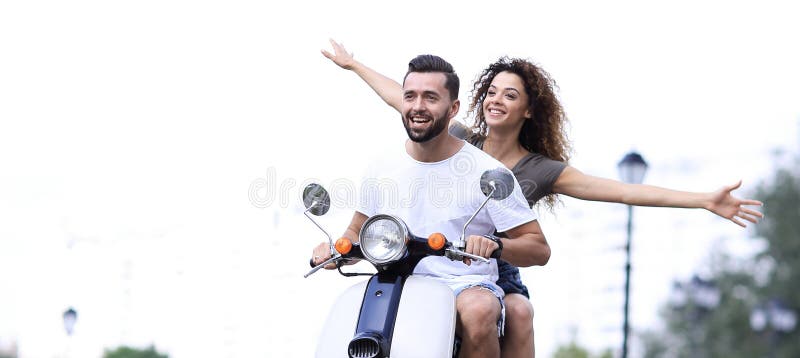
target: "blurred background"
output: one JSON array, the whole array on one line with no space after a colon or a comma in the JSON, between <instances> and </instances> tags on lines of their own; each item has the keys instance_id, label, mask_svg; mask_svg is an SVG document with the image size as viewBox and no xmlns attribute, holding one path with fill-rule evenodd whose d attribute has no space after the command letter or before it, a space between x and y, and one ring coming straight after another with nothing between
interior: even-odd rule
<instances>
[{"instance_id":1,"label":"blurred background","mask_svg":"<svg viewBox=\"0 0 800 358\"><path fill-rule=\"evenodd\" d=\"M569 132L575 151L570 164L589 174L618 179L617 163L633 149L649 163L644 183L691 191L711 191L743 179L736 196L764 200L765 221L743 229L704 210L634 208L630 217L626 206L566 199L554 211L540 210L541 223L554 252L548 266L523 269L523 280L531 288L537 351L542 358L621 356L625 270L625 242L631 238L629 357L798 357L800 352L796 318L800 308L800 229L798 153L800 146L800 58L796 4L776 1L675 1L666 3L565 1L441 2L411 1L388 4L350 1L277 3L253 1L9 1L0 6L0 357L310 357L322 323L335 296L356 281L325 271L303 280L311 248L326 237L302 216L301 190L309 182L319 182L330 189L335 205L319 222L334 235L342 233L352 214L351 194L370 153L401 142L405 136L397 115L353 74L340 69L318 54L330 37L340 41L362 62L399 81L410 58L425 52L448 58L462 78L461 101L468 101L470 82L487 64L504 55L529 58L549 71L560 87L559 94L571 122Z\"/></svg>"}]
</instances>

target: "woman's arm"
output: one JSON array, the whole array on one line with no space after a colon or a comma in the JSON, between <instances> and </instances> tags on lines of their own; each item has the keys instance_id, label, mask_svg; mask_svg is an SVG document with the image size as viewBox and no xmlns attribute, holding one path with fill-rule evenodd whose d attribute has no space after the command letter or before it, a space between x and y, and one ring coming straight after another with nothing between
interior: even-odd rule
<instances>
[{"instance_id":1,"label":"woman's arm","mask_svg":"<svg viewBox=\"0 0 800 358\"><path fill-rule=\"evenodd\" d=\"M732 191L740 187L741 181L735 184L724 187L714 192L703 193L679 191L649 185L624 183L614 180L596 177L584 174L573 167L567 166L554 184L553 192L563 194L580 199L587 200L624 203L630 205L687 208L704 208L717 215L727 219L742 227L746 226L739 218L755 223L764 216L760 212L746 208L744 205L762 205L760 201L739 199L731 195Z\"/></svg>"},{"instance_id":2,"label":"woman's arm","mask_svg":"<svg viewBox=\"0 0 800 358\"><path fill-rule=\"evenodd\" d=\"M401 111L402 97L403 90L401 85L395 81L377 72L357 61L353 58L352 53L348 53L344 47L340 44L331 39L330 42L334 50L333 54L325 50L321 50L322 54L340 67L344 69L353 71L360 77L389 105L399 112Z\"/></svg>"}]
</instances>

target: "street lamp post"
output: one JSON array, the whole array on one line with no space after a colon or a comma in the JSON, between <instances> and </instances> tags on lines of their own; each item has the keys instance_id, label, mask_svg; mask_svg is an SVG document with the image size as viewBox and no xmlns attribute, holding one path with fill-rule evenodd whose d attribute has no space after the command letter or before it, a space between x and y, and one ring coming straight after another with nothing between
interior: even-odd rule
<instances>
[{"instance_id":1,"label":"street lamp post","mask_svg":"<svg viewBox=\"0 0 800 358\"><path fill-rule=\"evenodd\" d=\"M622 358L628 358L629 317L630 274L631 268L631 263L630 254L632 230L632 206L628 204L627 236L625 248L626 255L625 274L624 318L623 325L623 333ZM640 154L634 152L630 152L624 156L622 160L618 163L618 168L621 180L626 183L631 184L641 184L648 166Z\"/></svg>"},{"instance_id":2,"label":"street lamp post","mask_svg":"<svg viewBox=\"0 0 800 358\"><path fill-rule=\"evenodd\" d=\"M77 321L77 311L72 307L69 308L62 313L64 327L67 334L68 335L64 355L64 357L71 357L71 337L74 331L74 328Z\"/></svg>"},{"instance_id":3,"label":"street lamp post","mask_svg":"<svg viewBox=\"0 0 800 358\"><path fill-rule=\"evenodd\" d=\"M775 348L779 334L789 333L793 331L796 325L797 321L796 313L779 300L775 299L771 299L765 304L755 307L751 313L750 318L750 324L752 329L757 332L761 332L765 331L768 337L769 351L769 357L775 357Z\"/></svg>"},{"instance_id":4,"label":"street lamp post","mask_svg":"<svg viewBox=\"0 0 800 358\"><path fill-rule=\"evenodd\" d=\"M63 321L66 332L68 336L72 335L74 331L74 327L77 320L77 312L70 306L63 314Z\"/></svg>"}]
</instances>

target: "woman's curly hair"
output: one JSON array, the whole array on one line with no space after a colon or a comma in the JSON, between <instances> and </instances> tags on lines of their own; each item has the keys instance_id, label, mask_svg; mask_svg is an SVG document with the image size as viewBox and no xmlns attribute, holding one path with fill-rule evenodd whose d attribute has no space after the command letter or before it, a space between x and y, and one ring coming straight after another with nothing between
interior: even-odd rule
<instances>
[{"instance_id":1,"label":"woman's curly hair","mask_svg":"<svg viewBox=\"0 0 800 358\"><path fill-rule=\"evenodd\" d=\"M571 151L571 147L566 134L567 117L555 93L557 86L555 82L546 71L526 59L502 57L497 61L491 64L478 76L473 85L468 115L474 114L475 120L470 140L473 142L485 139L488 133L488 129L483 111L483 104L492 81L498 73L509 72L518 75L522 80L525 91L529 98L528 109L532 116L524 121L518 139L520 143L526 150L543 155L553 160L568 162ZM548 194L543 199L548 208L552 209L558 200L556 194Z\"/></svg>"}]
</instances>

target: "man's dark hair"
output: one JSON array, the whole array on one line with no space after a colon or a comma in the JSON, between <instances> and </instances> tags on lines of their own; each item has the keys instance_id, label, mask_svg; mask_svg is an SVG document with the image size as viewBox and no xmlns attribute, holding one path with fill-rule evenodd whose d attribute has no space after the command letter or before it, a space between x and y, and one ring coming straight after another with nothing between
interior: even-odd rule
<instances>
[{"instance_id":1,"label":"man's dark hair","mask_svg":"<svg viewBox=\"0 0 800 358\"><path fill-rule=\"evenodd\" d=\"M428 55L420 55L416 57L409 62L408 69L403 81L404 82L409 73L416 72L426 73L427 72L435 72L442 73L446 76L445 88L449 91L451 100L455 101L458 97L460 81L451 64L438 56L426 54Z\"/></svg>"}]
</instances>

